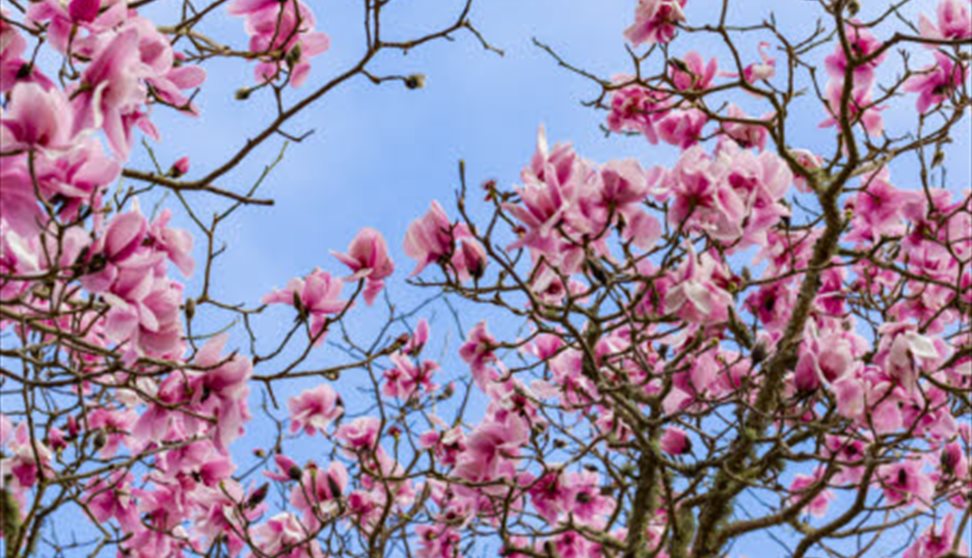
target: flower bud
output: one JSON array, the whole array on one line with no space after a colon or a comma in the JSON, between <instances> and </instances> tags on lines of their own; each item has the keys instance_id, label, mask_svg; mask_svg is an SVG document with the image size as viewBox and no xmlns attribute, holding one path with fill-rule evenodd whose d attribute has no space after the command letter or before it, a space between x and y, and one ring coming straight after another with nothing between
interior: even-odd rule
<instances>
[{"instance_id":1,"label":"flower bud","mask_svg":"<svg viewBox=\"0 0 972 558\"><path fill-rule=\"evenodd\" d=\"M411 90L420 89L425 87L426 75L419 73L409 75L405 78L404 83L406 87Z\"/></svg>"}]
</instances>

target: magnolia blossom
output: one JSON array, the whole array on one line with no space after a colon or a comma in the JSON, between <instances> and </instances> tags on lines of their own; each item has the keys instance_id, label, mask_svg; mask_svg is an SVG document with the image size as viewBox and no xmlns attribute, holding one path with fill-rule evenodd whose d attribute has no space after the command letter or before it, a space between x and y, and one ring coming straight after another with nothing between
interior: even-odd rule
<instances>
[{"instance_id":1,"label":"magnolia blossom","mask_svg":"<svg viewBox=\"0 0 972 558\"><path fill-rule=\"evenodd\" d=\"M968 71L967 67L961 63L956 63L951 57L937 50L933 55L935 59L935 64L921 71L907 80L904 85L906 91L918 93L919 97L916 102L916 109L922 113L927 112L933 105L937 105L948 99L951 94L965 83Z\"/></svg>"},{"instance_id":2,"label":"magnolia blossom","mask_svg":"<svg viewBox=\"0 0 972 558\"><path fill-rule=\"evenodd\" d=\"M625 32L625 37L635 45L643 43L666 43L672 40L676 32L676 25L685 19L683 8L688 0L639 0L635 13L635 21Z\"/></svg>"},{"instance_id":3,"label":"magnolia blossom","mask_svg":"<svg viewBox=\"0 0 972 558\"><path fill-rule=\"evenodd\" d=\"M305 277L291 279L285 289L273 291L263 297L264 304L286 304L294 306L302 318L310 317L310 325L309 334L316 344L322 343L326 334L329 316L339 313L347 307L347 301L339 298L343 287L343 283L326 272L316 269Z\"/></svg>"},{"instance_id":4,"label":"magnolia blossom","mask_svg":"<svg viewBox=\"0 0 972 558\"><path fill-rule=\"evenodd\" d=\"M326 384L322 384L314 388L311 388L288 400L288 407L291 418L291 431L296 432L302 429L307 435L313 435L316 431L325 434L329 424L344 414L343 402L331 386Z\"/></svg>"},{"instance_id":5,"label":"magnolia blossom","mask_svg":"<svg viewBox=\"0 0 972 558\"><path fill-rule=\"evenodd\" d=\"M970 8L966 0L940 0L936 9L937 26L924 13L919 16L919 27L923 36L935 39L960 40L972 37L972 16L970 16Z\"/></svg>"},{"instance_id":6,"label":"magnolia blossom","mask_svg":"<svg viewBox=\"0 0 972 558\"><path fill-rule=\"evenodd\" d=\"M365 293L365 302L370 305L383 287L383 280L390 276L394 271L394 265L389 257L384 239L377 230L369 228L364 228L355 236L350 245L347 253L340 253L332 251L333 255L350 268L353 273L351 280L366 280Z\"/></svg>"}]
</instances>

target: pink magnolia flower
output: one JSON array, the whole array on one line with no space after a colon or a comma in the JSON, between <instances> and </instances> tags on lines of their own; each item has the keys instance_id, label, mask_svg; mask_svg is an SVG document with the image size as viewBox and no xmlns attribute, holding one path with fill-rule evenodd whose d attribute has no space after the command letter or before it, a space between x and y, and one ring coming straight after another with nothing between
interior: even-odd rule
<instances>
[{"instance_id":1,"label":"pink magnolia flower","mask_svg":"<svg viewBox=\"0 0 972 558\"><path fill-rule=\"evenodd\" d=\"M163 358L175 358L184 351L180 306L183 299L182 286L174 281L160 279L150 282L148 294L138 300L129 302L118 296L104 295L110 300L111 308L107 316L105 332L107 338L118 343L129 342L125 358L132 359L142 354Z\"/></svg>"},{"instance_id":2,"label":"pink magnolia flower","mask_svg":"<svg viewBox=\"0 0 972 558\"><path fill-rule=\"evenodd\" d=\"M855 88L848 103L846 114L842 114L842 95L843 87L839 82L831 80L827 85L825 94L830 112L830 117L819 125L823 128L836 126L839 118L848 118L853 125L860 124L869 136L879 136L883 131L883 118L880 112L887 107L875 105L871 98L870 86Z\"/></svg>"},{"instance_id":3,"label":"pink magnolia flower","mask_svg":"<svg viewBox=\"0 0 972 558\"><path fill-rule=\"evenodd\" d=\"M303 84L309 74L311 58L325 52L330 46L329 38L323 33L313 30L316 24L314 15L310 8L302 2L287 2L283 3L265 0L236 0L229 8L230 13L244 16L246 31L250 37L250 52L266 55L257 66L255 70L257 79L262 82L274 80L285 66L289 68L291 85L296 88ZM284 55L272 55L270 51L276 51Z\"/></svg>"},{"instance_id":4,"label":"pink magnolia flower","mask_svg":"<svg viewBox=\"0 0 972 558\"><path fill-rule=\"evenodd\" d=\"M147 241L156 249L164 252L185 277L191 275L194 269L194 261L192 257L193 237L187 230L169 228L168 224L172 216L171 210L165 208L149 226L147 232Z\"/></svg>"},{"instance_id":5,"label":"pink magnolia flower","mask_svg":"<svg viewBox=\"0 0 972 558\"><path fill-rule=\"evenodd\" d=\"M945 446L941 453L940 460L941 470L944 476L954 476L958 478L968 478L972 475L972 471L969 466L969 460L960 442L956 441Z\"/></svg>"},{"instance_id":6,"label":"pink magnolia flower","mask_svg":"<svg viewBox=\"0 0 972 558\"><path fill-rule=\"evenodd\" d=\"M420 546L416 554L417 558L451 558L460 555L460 546L462 539L460 533L445 523L430 525L419 525L415 528L420 542Z\"/></svg>"},{"instance_id":7,"label":"pink magnolia flower","mask_svg":"<svg viewBox=\"0 0 972 558\"><path fill-rule=\"evenodd\" d=\"M364 228L353 239L346 254L331 251L334 256L350 268L353 274L351 279L356 280L366 279L366 285L364 294L366 303L371 305L383 286L383 281L394 272L394 265L388 255L387 248L384 238L376 229Z\"/></svg>"},{"instance_id":8,"label":"pink magnolia flower","mask_svg":"<svg viewBox=\"0 0 972 558\"><path fill-rule=\"evenodd\" d=\"M932 339L917 332L915 324L890 322L880 326L879 331L882 335L879 346L879 350L874 359L875 363L885 368L889 376L896 380L909 393L915 392L919 376L922 370L932 368L928 365L938 361L942 357Z\"/></svg>"},{"instance_id":9,"label":"pink magnolia flower","mask_svg":"<svg viewBox=\"0 0 972 558\"><path fill-rule=\"evenodd\" d=\"M686 19L682 9L688 0L639 0L635 14L635 21L624 33L626 38L636 46L646 42L650 44L659 43L667 43L673 38L676 32L676 25Z\"/></svg>"},{"instance_id":10,"label":"pink magnolia flower","mask_svg":"<svg viewBox=\"0 0 972 558\"><path fill-rule=\"evenodd\" d=\"M416 267L410 275L414 276L421 272L428 264L436 262L446 256L451 255L454 249L454 234L452 225L442 207L437 201L433 201L427 213L422 217L414 221L409 225L404 242L404 249L406 254L418 262Z\"/></svg>"},{"instance_id":11,"label":"pink magnolia flower","mask_svg":"<svg viewBox=\"0 0 972 558\"><path fill-rule=\"evenodd\" d=\"M970 8L967 0L940 0L936 9L937 27L924 13L919 16L919 27L923 36L936 39L958 40L972 38L972 17L970 17Z\"/></svg>"},{"instance_id":12,"label":"pink magnolia flower","mask_svg":"<svg viewBox=\"0 0 972 558\"><path fill-rule=\"evenodd\" d=\"M849 44L852 56L857 60L869 57L882 46L882 42L878 39L865 27L855 21L845 26L845 31ZM833 53L825 58L825 67L828 74L831 78L831 84L836 84L838 89L842 89L842 85L848 65L847 55L844 51L842 45L838 42ZM857 66L852 73L853 85L854 90L868 89L873 82L876 68L881 64L886 57L887 53L883 53L867 63Z\"/></svg>"},{"instance_id":13,"label":"pink magnolia flower","mask_svg":"<svg viewBox=\"0 0 972 558\"><path fill-rule=\"evenodd\" d=\"M424 392L428 393L438 387L431 380L432 375L438 368L438 364L429 360L424 361L419 364L414 363L411 359L400 353L391 354L390 359L395 366L384 372L385 383L382 390L385 395L405 400Z\"/></svg>"},{"instance_id":14,"label":"pink magnolia flower","mask_svg":"<svg viewBox=\"0 0 972 558\"><path fill-rule=\"evenodd\" d=\"M365 416L367 417L360 417L348 423L341 425L337 430L335 434L336 438L342 441L351 449L355 451L363 449L371 449L375 448L379 432L381 428L381 422L378 418Z\"/></svg>"},{"instance_id":15,"label":"pink magnolia flower","mask_svg":"<svg viewBox=\"0 0 972 558\"><path fill-rule=\"evenodd\" d=\"M324 556L317 541L312 539L308 542L307 529L292 513L281 512L252 529L253 537L259 546L262 553L281 558L323 558Z\"/></svg>"},{"instance_id":16,"label":"pink magnolia flower","mask_svg":"<svg viewBox=\"0 0 972 558\"><path fill-rule=\"evenodd\" d=\"M822 479L823 469L819 469L811 475L801 474L796 474L789 488L791 495L790 500L791 504L798 502L805 497L803 493L810 489ZM825 516L830 503L837 498L831 490L825 488L815 495L806 505L805 510L815 517L819 518Z\"/></svg>"},{"instance_id":17,"label":"pink magnolia flower","mask_svg":"<svg viewBox=\"0 0 972 558\"><path fill-rule=\"evenodd\" d=\"M920 461L912 459L907 461L893 463L879 467L877 476L883 488L885 498L890 505L902 504L907 505L916 505L923 508L928 508L933 502L935 483L929 475L922 471L922 465Z\"/></svg>"},{"instance_id":18,"label":"pink magnolia flower","mask_svg":"<svg viewBox=\"0 0 972 558\"><path fill-rule=\"evenodd\" d=\"M854 211L853 230L848 238L861 241L875 242L883 235L900 234L904 232L902 212L908 204L913 203L921 194L917 192L898 189L890 183L890 175L885 167L866 177L862 188L854 199L852 204L848 202L848 208Z\"/></svg>"},{"instance_id":19,"label":"pink magnolia flower","mask_svg":"<svg viewBox=\"0 0 972 558\"><path fill-rule=\"evenodd\" d=\"M681 109L668 112L656 122L655 127L659 138L669 144L686 150L697 143L701 138L703 129L708 120L704 112L696 109L679 110Z\"/></svg>"},{"instance_id":20,"label":"pink magnolia flower","mask_svg":"<svg viewBox=\"0 0 972 558\"><path fill-rule=\"evenodd\" d=\"M654 123L666 114L670 108L664 101L664 94L638 85L631 85L614 91L611 97L611 104L610 113L607 118L607 125L613 131L617 132L632 131L642 133L651 144L657 144L659 139Z\"/></svg>"},{"instance_id":21,"label":"pink magnolia flower","mask_svg":"<svg viewBox=\"0 0 972 558\"><path fill-rule=\"evenodd\" d=\"M670 62L670 78L676 89L684 91L692 90L703 91L710 87L713 79L718 72L718 61L712 57L707 64L697 51L690 51L683 58Z\"/></svg>"},{"instance_id":22,"label":"pink magnolia flower","mask_svg":"<svg viewBox=\"0 0 972 558\"><path fill-rule=\"evenodd\" d=\"M460 348L459 352L462 359L469 364L475 381L481 389L486 390L488 377L487 364L496 361L494 350L496 346L496 340L487 330L486 322L483 321L474 326L467 336L467 340Z\"/></svg>"},{"instance_id":23,"label":"pink magnolia flower","mask_svg":"<svg viewBox=\"0 0 972 558\"><path fill-rule=\"evenodd\" d=\"M9 143L5 142L4 151L25 147L37 147L53 149L63 149L68 148L73 137L71 112L67 98L59 88L46 89L35 83L19 83L10 91L10 100L3 116L2 125L8 134Z\"/></svg>"},{"instance_id":24,"label":"pink magnolia flower","mask_svg":"<svg viewBox=\"0 0 972 558\"><path fill-rule=\"evenodd\" d=\"M317 517L321 515L326 517L328 512L337 513L339 508L334 501L341 498L349 482L349 475L347 470L340 462L332 461L326 470L320 470L315 465L304 468L300 481L291 491L290 502L293 507L304 514L304 521L308 524L316 527L319 523Z\"/></svg>"},{"instance_id":25,"label":"pink magnolia flower","mask_svg":"<svg viewBox=\"0 0 972 558\"><path fill-rule=\"evenodd\" d=\"M669 427L663 433L659 441L661 450L671 455L681 455L691 451L691 441L682 429L675 427Z\"/></svg>"},{"instance_id":26,"label":"pink magnolia flower","mask_svg":"<svg viewBox=\"0 0 972 558\"><path fill-rule=\"evenodd\" d=\"M852 371L855 360L851 343L839 335L818 335L814 328L811 335L807 336L800 349L800 355L794 372L796 388L802 391L811 391L816 389L821 383L830 384L839 380Z\"/></svg>"},{"instance_id":27,"label":"pink magnolia flower","mask_svg":"<svg viewBox=\"0 0 972 558\"><path fill-rule=\"evenodd\" d=\"M112 519L117 520L120 527L124 530L129 532L134 531L139 520L139 516L136 501L132 495L131 484L134 478L131 474L120 471L116 471L107 478L95 477L85 488L85 502L88 509L99 522L106 522Z\"/></svg>"},{"instance_id":28,"label":"pink magnolia flower","mask_svg":"<svg viewBox=\"0 0 972 558\"><path fill-rule=\"evenodd\" d=\"M413 356L420 354L428 341L430 334L430 329L428 321L424 318L419 320L412 333L408 335L408 338L402 350L406 354Z\"/></svg>"},{"instance_id":29,"label":"pink magnolia flower","mask_svg":"<svg viewBox=\"0 0 972 558\"><path fill-rule=\"evenodd\" d=\"M572 493L567 512L571 514L575 520L583 524L595 525L613 511L615 504L613 499L602 494L602 488L599 474L595 471L585 470L578 473L568 473L566 483L571 489Z\"/></svg>"},{"instance_id":30,"label":"pink magnolia flower","mask_svg":"<svg viewBox=\"0 0 972 558\"><path fill-rule=\"evenodd\" d=\"M460 280L467 280L470 278L477 280L482 277L485 272L488 262L487 256L484 247L477 241L468 237L462 238L459 242L459 248L452 260L452 266L455 270Z\"/></svg>"},{"instance_id":31,"label":"pink magnolia flower","mask_svg":"<svg viewBox=\"0 0 972 558\"><path fill-rule=\"evenodd\" d=\"M768 54L765 50L771 45L764 41L759 43L758 50L761 61L747 65L743 71L743 78L748 83L753 83L759 81L768 80L775 76L776 68L776 59Z\"/></svg>"},{"instance_id":32,"label":"pink magnolia flower","mask_svg":"<svg viewBox=\"0 0 972 558\"><path fill-rule=\"evenodd\" d=\"M176 160L173 164L171 168L170 173L176 177L182 176L188 173L190 168L190 160L188 156L183 156Z\"/></svg>"},{"instance_id":33,"label":"pink magnolia flower","mask_svg":"<svg viewBox=\"0 0 972 558\"><path fill-rule=\"evenodd\" d=\"M307 389L299 395L288 400L288 407L291 417L291 431L296 432L303 429L306 434L311 435L318 431L324 435L329 424L344 414L343 404L340 398L330 385L322 384L314 388Z\"/></svg>"},{"instance_id":34,"label":"pink magnolia flower","mask_svg":"<svg viewBox=\"0 0 972 558\"><path fill-rule=\"evenodd\" d=\"M310 335L317 345L323 342L328 322L328 316L340 313L347 306L347 301L339 298L344 283L318 268L303 278L294 278L289 281L286 288L282 290L276 290L263 297L263 304L285 304L295 306L301 316L306 316L310 318Z\"/></svg>"},{"instance_id":35,"label":"pink magnolia flower","mask_svg":"<svg viewBox=\"0 0 972 558\"><path fill-rule=\"evenodd\" d=\"M542 475L539 479L525 478L520 480L521 484L530 483L529 493L531 502L541 516L551 525L555 525L558 519L569 509L573 495L572 487L566 482L567 480L561 471L553 471Z\"/></svg>"},{"instance_id":36,"label":"pink magnolia flower","mask_svg":"<svg viewBox=\"0 0 972 558\"><path fill-rule=\"evenodd\" d=\"M932 106L937 105L948 99L951 94L965 82L967 75L967 67L960 62L956 62L949 56L940 51L935 51L933 55L936 63L912 76L904 84L905 90L919 94L916 104L916 109L921 113L926 113Z\"/></svg>"},{"instance_id":37,"label":"pink magnolia flower","mask_svg":"<svg viewBox=\"0 0 972 558\"><path fill-rule=\"evenodd\" d=\"M940 558L947 555L955 555L951 553L957 534L953 532L954 526L954 515L950 513L946 517L940 531L933 524L903 553L903 558ZM967 555L969 551L964 536L959 536L961 542L957 549L959 555Z\"/></svg>"},{"instance_id":38,"label":"pink magnolia flower","mask_svg":"<svg viewBox=\"0 0 972 558\"><path fill-rule=\"evenodd\" d=\"M514 419L507 424L491 421L481 424L470 434L466 441L466 449L459 457L455 472L457 476L466 480L477 482L495 480L501 476L508 476L512 474L512 464L510 460L518 454L519 447L526 443L529 431L523 421Z\"/></svg>"},{"instance_id":39,"label":"pink magnolia flower","mask_svg":"<svg viewBox=\"0 0 972 558\"><path fill-rule=\"evenodd\" d=\"M740 122L724 121L721 125L723 133L737 143L740 147L747 148L755 147L761 151L765 149L768 133L767 129L763 125ZM733 119L746 120L754 120L769 121L768 117L757 118L751 117L744 113L738 106L730 103L726 111L726 116Z\"/></svg>"},{"instance_id":40,"label":"pink magnolia flower","mask_svg":"<svg viewBox=\"0 0 972 558\"><path fill-rule=\"evenodd\" d=\"M86 85L73 93L74 123L73 132L77 133L86 128L103 128L114 154L126 159L131 143L131 128L142 118L137 108L146 98L145 86L139 80L147 74L140 60L138 47L139 35L137 29L129 28L118 34L102 48L98 52L82 74L81 82Z\"/></svg>"},{"instance_id":41,"label":"pink magnolia flower","mask_svg":"<svg viewBox=\"0 0 972 558\"><path fill-rule=\"evenodd\" d=\"M700 324L715 324L725 321L728 317L728 310L733 301L731 295L715 283L714 279L719 272L717 263L710 254L706 253L698 257L691 250L687 255L683 264L676 274L677 278L676 285L667 292L664 303L666 313L673 313L685 320Z\"/></svg>"}]
</instances>

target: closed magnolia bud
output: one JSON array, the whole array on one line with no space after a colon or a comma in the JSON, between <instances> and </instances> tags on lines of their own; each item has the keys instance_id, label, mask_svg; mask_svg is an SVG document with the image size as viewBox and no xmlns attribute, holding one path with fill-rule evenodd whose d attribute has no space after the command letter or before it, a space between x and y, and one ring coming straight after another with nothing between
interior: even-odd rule
<instances>
[{"instance_id":1,"label":"closed magnolia bud","mask_svg":"<svg viewBox=\"0 0 972 558\"><path fill-rule=\"evenodd\" d=\"M340 497L341 489L336 480L329 474L327 477L328 487L332 498L336 498Z\"/></svg>"},{"instance_id":2,"label":"closed magnolia bud","mask_svg":"<svg viewBox=\"0 0 972 558\"><path fill-rule=\"evenodd\" d=\"M95 435L93 443L95 449L100 449L106 445L107 441L107 436L104 430L98 430Z\"/></svg>"},{"instance_id":3,"label":"closed magnolia bud","mask_svg":"<svg viewBox=\"0 0 972 558\"><path fill-rule=\"evenodd\" d=\"M411 90L420 89L425 86L426 76L420 73L416 73L408 76L405 78L404 83L406 87Z\"/></svg>"},{"instance_id":4,"label":"closed magnolia bud","mask_svg":"<svg viewBox=\"0 0 972 558\"><path fill-rule=\"evenodd\" d=\"M235 99L240 101L248 99L252 91L250 88L245 87L238 89L235 93Z\"/></svg>"},{"instance_id":5,"label":"closed magnolia bud","mask_svg":"<svg viewBox=\"0 0 972 558\"><path fill-rule=\"evenodd\" d=\"M187 298L185 302L185 313L187 320L192 320L195 314L196 304L195 299L191 298Z\"/></svg>"},{"instance_id":6,"label":"closed magnolia bud","mask_svg":"<svg viewBox=\"0 0 972 558\"><path fill-rule=\"evenodd\" d=\"M298 43L286 54L285 61L288 67L292 69L300 60L302 53L302 51L300 43Z\"/></svg>"},{"instance_id":7,"label":"closed magnolia bud","mask_svg":"<svg viewBox=\"0 0 972 558\"><path fill-rule=\"evenodd\" d=\"M269 483L264 483L257 488L250 496L247 501L247 506L250 508L254 508L265 500L269 490Z\"/></svg>"},{"instance_id":8,"label":"closed magnolia bud","mask_svg":"<svg viewBox=\"0 0 972 558\"><path fill-rule=\"evenodd\" d=\"M288 470L288 477L292 480L296 481L300 479L302 475L302 471L300 467L296 465L292 465Z\"/></svg>"},{"instance_id":9,"label":"closed magnolia bud","mask_svg":"<svg viewBox=\"0 0 972 558\"><path fill-rule=\"evenodd\" d=\"M189 171L190 165L188 156L184 156L175 161L169 171L169 175L176 178L186 174Z\"/></svg>"},{"instance_id":10,"label":"closed magnolia bud","mask_svg":"<svg viewBox=\"0 0 972 558\"><path fill-rule=\"evenodd\" d=\"M757 341L752 349L751 355L751 359L753 364L757 364L761 362L766 359L767 353L767 349L765 344L761 341Z\"/></svg>"}]
</instances>

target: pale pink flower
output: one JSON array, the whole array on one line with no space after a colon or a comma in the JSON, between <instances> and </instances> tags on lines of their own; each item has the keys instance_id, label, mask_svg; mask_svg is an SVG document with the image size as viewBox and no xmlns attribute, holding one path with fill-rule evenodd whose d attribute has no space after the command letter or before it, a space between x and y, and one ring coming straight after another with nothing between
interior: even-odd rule
<instances>
[{"instance_id":1,"label":"pale pink flower","mask_svg":"<svg viewBox=\"0 0 972 558\"><path fill-rule=\"evenodd\" d=\"M937 27L926 15L922 14L919 19L919 27L923 36L936 39L957 40L972 38L972 20L968 0L940 0L936 9Z\"/></svg>"},{"instance_id":2,"label":"pale pink flower","mask_svg":"<svg viewBox=\"0 0 972 558\"><path fill-rule=\"evenodd\" d=\"M288 399L288 408L291 418L291 431L296 432L303 429L306 434L313 435L316 431L325 434L329 424L344 414L344 408L340 398L331 386L327 384L322 384L314 388L307 389L299 395Z\"/></svg>"},{"instance_id":3,"label":"pale pink flower","mask_svg":"<svg viewBox=\"0 0 972 558\"><path fill-rule=\"evenodd\" d=\"M376 229L364 228L353 239L346 253L330 252L338 259L350 268L353 274L350 279L357 280L366 280L365 295L365 300L367 304L371 305L383 286L383 281L394 272L394 265L389 256L384 238Z\"/></svg>"},{"instance_id":4,"label":"pale pink flower","mask_svg":"<svg viewBox=\"0 0 972 558\"><path fill-rule=\"evenodd\" d=\"M682 9L688 0L639 0L635 14L635 22L624 32L625 36L632 44L637 45L644 43L667 43L673 38L676 32L676 25L686 19Z\"/></svg>"}]
</instances>

